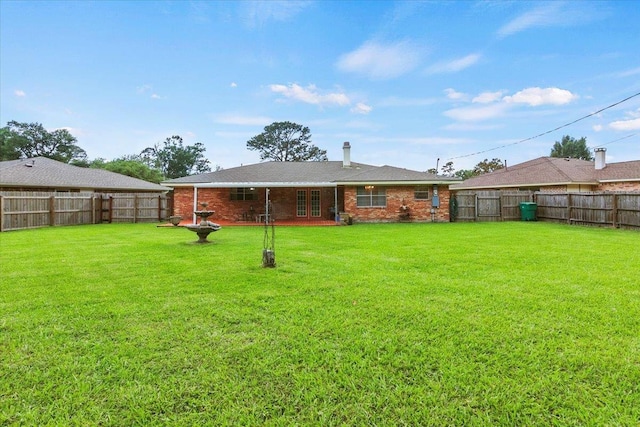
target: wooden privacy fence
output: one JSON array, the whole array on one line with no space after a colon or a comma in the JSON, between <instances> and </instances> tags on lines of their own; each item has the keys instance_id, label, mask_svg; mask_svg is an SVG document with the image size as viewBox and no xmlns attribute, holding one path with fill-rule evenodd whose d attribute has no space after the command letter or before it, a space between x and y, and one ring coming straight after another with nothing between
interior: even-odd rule
<instances>
[{"instance_id":1,"label":"wooden privacy fence","mask_svg":"<svg viewBox=\"0 0 640 427\"><path fill-rule=\"evenodd\" d=\"M520 203L533 201L534 192L510 191L461 191L454 194L457 205L457 215L454 216L453 220L458 221L511 221L520 219Z\"/></svg>"},{"instance_id":2,"label":"wooden privacy fence","mask_svg":"<svg viewBox=\"0 0 640 427\"><path fill-rule=\"evenodd\" d=\"M0 231L7 231L48 226L94 224L105 222L128 222L132 223L161 221L169 216L169 200L165 194L151 193L81 193L35 192L21 191L23 192L0 192Z\"/></svg>"},{"instance_id":3,"label":"wooden privacy fence","mask_svg":"<svg viewBox=\"0 0 640 427\"><path fill-rule=\"evenodd\" d=\"M640 228L640 193L557 193L498 191L460 191L455 193L453 199L458 213L451 216L453 221L512 221L521 219L520 202L533 202L537 204L536 214L537 220L563 222L571 224L596 225L629 228Z\"/></svg>"},{"instance_id":4,"label":"wooden privacy fence","mask_svg":"<svg viewBox=\"0 0 640 427\"><path fill-rule=\"evenodd\" d=\"M561 193L557 194L545 193L536 193L537 215L539 219L587 225L601 225L628 228L640 228L640 193Z\"/></svg>"}]
</instances>

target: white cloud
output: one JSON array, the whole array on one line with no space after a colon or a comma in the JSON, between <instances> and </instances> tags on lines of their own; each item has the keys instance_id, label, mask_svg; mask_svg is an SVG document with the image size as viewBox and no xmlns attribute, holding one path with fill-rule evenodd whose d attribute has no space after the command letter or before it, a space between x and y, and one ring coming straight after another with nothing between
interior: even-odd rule
<instances>
[{"instance_id":1,"label":"white cloud","mask_svg":"<svg viewBox=\"0 0 640 427\"><path fill-rule=\"evenodd\" d=\"M53 129L53 131L58 130L65 130L69 132L71 134L76 137L80 137L85 135L83 131L82 130L78 128L68 127L59 127L61 128L57 128Z\"/></svg>"},{"instance_id":2,"label":"white cloud","mask_svg":"<svg viewBox=\"0 0 640 427\"><path fill-rule=\"evenodd\" d=\"M372 79L391 79L407 73L414 69L417 65L420 59L419 49L414 45L405 41L396 43L384 44L372 42L367 42L354 51L341 56L336 64L339 70L367 76Z\"/></svg>"},{"instance_id":3,"label":"white cloud","mask_svg":"<svg viewBox=\"0 0 640 427\"><path fill-rule=\"evenodd\" d=\"M351 112L359 114L368 114L372 111L372 107L363 103L357 103L356 106L351 109Z\"/></svg>"},{"instance_id":4,"label":"white cloud","mask_svg":"<svg viewBox=\"0 0 640 427\"><path fill-rule=\"evenodd\" d=\"M159 95L155 93L153 93L150 97L153 99L161 99L163 98Z\"/></svg>"},{"instance_id":5,"label":"white cloud","mask_svg":"<svg viewBox=\"0 0 640 427\"><path fill-rule=\"evenodd\" d=\"M502 116L505 112L507 108L507 105L503 103L499 103L480 107L464 107L451 109L444 112L444 115L455 120L467 122L468 121L479 121L486 120Z\"/></svg>"},{"instance_id":6,"label":"white cloud","mask_svg":"<svg viewBox=\"0 0 640 427\"><path fill-rule=\"evenodd\" d=\"M587 2L557 2L547 2L531 10L516 17L500 28L497 33L499 37L505 37L533 28L541 27L583 25L598 19L602 19L604 15L602 11Z\"/></svg>"},{"instance_id":7,"label":"white cloud","mask_svg":"<svg viewBox=\"0 0 640 427\"><path fill-rule=\"evenodd\" d=\"M142 94L148 92L152 90L152 86L148 84L143 84L145 85L139 86L136 89L137 93Z\"/></svg>"},{"instance_id":8,"label":"white cloud","mask_svg":"<svg viewBox=\"0 0 640 427\"><path fill-rule=\"evenodd\" d=\"M640 67L636 68L627 70L617 73L617 77L621 78L624 77L628 77L640 74Z\"/></svg>"},{"instance_id":9,"label":"white cloud","mask_svg":"<svg viewBox=\"0 0 640 427\"><path fill-rule=\"evenodd\" d=\"M610 123L609 126L612 129L622 131L636 130L640 130L640 118L634 118L636 119L614 121Z\"/></svg>"},{"instance_id":10,"label":"white cloud","mask_svg":"<svg viewBox=\"0 0 640 427\"><path fill-rule=\"evenodd\" d=\"M237 85L235 82L232 82L230 85L230 87L234 88L238 86Z\"/></svg>"},{"instance_id":11,"label":"white cloud","mask_svg":"<svg viewBox=\"0 0 640 427\"><path fill-rule=\"evenodd\" d=\"M217 123L224 124L254 126L258 125L261 126L266 126L274 121L271 118L263 116L253 116L231 115L226 115L222 116L214 117L214 121Z\"/></svg>"},{"instance_id":12,"label":"white cloud","mask_svg":"<svg viewBox=\"0 0 640 427\"><path fill-rule=\"evenodd\" d=\"M25 97L26 95L26 93L22 90L15 90L14 93L15 96L18 97Z\"/></svg>"},{"instance_id":13,"label":"white cloud","mask_svg":"<svg viewBox=\"0 0 640 427\"><path fill-rule=\"evenodd\" d=\"M474 103L479 103L484 104L494 102L500 100L504 92L500 91L495 91L497 92L485 92L473 98L472 101Z\"/></svg>"},{"instance_id":14,"label":"white cloud","mask_svg":"<svg viewBox=\"0 0 640 427\"><path fill-rule=\"evenodd\" d=\"M465 144L469 142L469 139L459 138L437 137L425 137L423 138L406 138L394 139L393 142L404 142L412 144L421 145L450 145Z\"/></svg>"},{"instance_id":15,"label":"white cloud","mask_svg":"<svg viewBox=\"0 0 640 427\"><path fill-rule=\"evenodd\" d=\"M438 99L434 98L403 98L392 96L380 101L376 103L377 107L402 107L419 106L423 106L432 105L438 102Z\"/></svg>"},{"instance_id":16,"label":"white cloud","mask_svg":"<svg viewBox=\"0 0 640 427\"><path fill-rule=\"evenodd\" d=\"M506 96L502 99L508 103L520 103L527 104L531 106L537 106L550 104L553 105L564 105L578 98L579 97L567 90L556 88L547 88L533 87L522 90L516 93L512 96Z\"/></svg>"},{"instance_id":17,"label":"white cloud","mask_svg":"<svg viewBox=\"0 0 640 427\"><path fill-rule=\"evenodd\" d=\"M245 25L251 28L257 27L261 27L270 21L275 21L284 22L291 19L313 3L309 1L275 0L270 1L251 1L239 2L243 6L241 13Z\"/></svg>"},{"instance_id":18,"label":"white cloud","mask_svg":"<svg viewBox=\"0 0 640 427\"><path fill-rule=\"evenodd\" d=\"M595 125L591 128L596 132L598 132L602 131L603 127L602 125Z\"/></svg>"},{"instance_id":19,"label":"white cloud","mask_svg":"<svg viewBox=\"0 0 640 427\"><path fill-rule=\"evenodd\" d=\"M533 27L544 26L550 25L558 21L562 16L558 13L559 3L552 3L550 4L546 4L523 14L513 19L498 30L498 36L505 37L520 32Z\"/></svg>"},{"instance_id":20,"label":"white cloud","mask_svg":"<svg viewBox=\"0 0 640 427\"><path fill-rule=\"evenodd\" d=\"M460 100L464 99L468 96L462 92L458 92L452 88L448 88L444 90L444 91L449 99L456 100Z\"/></svg>"},{"instance_id":21,"label":"white cloud","mask_svg":"<svg viewBox=\"0 0 640 427\"><path fill-rule=\"evenodd\" d=\"M337 105L342 106L349 105L351 102L348 96L343 93L334 93L320 94L316 86L314 85L309 85L305 88L297 84L291 84L287 86L274 84L269 86L272 92L278 93L290 99L316 105Z\"/></svg>"},{"instance_id":22,"label":"white cloud","mask_svg":"<svg viewBox=\"0 0 640 427\"><path fill-rule=\"evenodd\" d=\"M462 131L466 132L473 131L483 131L499 129L503 127L503 125L494 124L488 125L474 123L468 122L460 122L449 124L443 127L443 129L453 131Z\"/></svg>"},{"instance_id":23,"label":"white cloud","mask_svg":"<svg viewBox=\"0 0 640 427\"><path fill-rule=\"evenodd\" d=\"M453 73L461 71L477 63L482 56L478 54L471 54L464 57L444 62L440 62L435 64L426 70L427 74Z\"/></svg>"}]
</instances>

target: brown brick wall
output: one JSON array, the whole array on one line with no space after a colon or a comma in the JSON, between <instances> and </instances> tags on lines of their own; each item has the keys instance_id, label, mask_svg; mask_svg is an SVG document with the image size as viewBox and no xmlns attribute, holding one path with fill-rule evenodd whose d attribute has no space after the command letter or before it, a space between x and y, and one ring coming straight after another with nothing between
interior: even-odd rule
<instances>
[{"instance_id":1,"label":"brown brick wall","mask_svg":"<svg viewBox=\"0 0 640 427\"><path fill-rule=\"evenodd\" d=\"M599 185L596 191L622 192L636 192L640 191L640 182L617 182L613 183L603 183Z\"/></svg>"},{"instance_id":2,"label":"brown brick wall","mask_svg":"<svg viewBox=\"0 0 640 427\"><path fill-rule=\"evenodd\" d=\"M432 199L426 200L414 200L414 186L386 186L387 206L383 208L376 207L366 208L357 207L356 198L356 187L346 187L344 193L344 211L350 215L355 222L396 222L400 220L400 208L404 200L405 205L409 208L410 216L411 220L417 222L425 222L434 220L438 222L449 222L449 206L450 192L447 186L439 186L438 190L440 201L440 207L435 209L435 214L432 218L431 210L432 206Z\"/></svg>"},{"instance_id":3,"label":"brown brick wall","mask_svg":"<svg viewBox=\"0 0 640 427\"><path fill-rule=\"evenodd\" d=\"M210 217L211 221L219 220L232 221L238 221L246 219L246 215L252 212L256 214L265 212L265 189L258 189L257 194L259 199L250 201L231 201L231 189L199 188L198 193L198 202L205 202L209 204L207 209L216 211L214 215ZM277 220L292 220L297 219L296 212L296 197L298 188L274 188L269 191L274 215ZM174 215L179 215L186 219L192 218L193 213L193 198L194 192L193 188L181 188L174 189ZM321 194L321 216L317 219L330 219L329 209L334 205L335 194L333 188L320 188Z\"/></svg>"}]
</instances>

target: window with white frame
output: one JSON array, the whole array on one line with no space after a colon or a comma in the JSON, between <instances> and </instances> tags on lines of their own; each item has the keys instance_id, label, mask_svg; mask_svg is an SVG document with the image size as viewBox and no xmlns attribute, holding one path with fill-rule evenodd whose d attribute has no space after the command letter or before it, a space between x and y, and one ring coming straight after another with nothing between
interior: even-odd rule
<instances>
[{"instance_id":1,"label":"window with white frame","mask_svg":"<svg viewBox=\"0 0 640 427\"><path fill-rule=\"evenodd\" d=\"M382 187L376 187L372 185L357 187L356 201L358 207L386 207L386 189Z\"/></svg>"},{"instance_id":2,"label":"window with white frame","mask_svg":"<svg viewBox=\"0 0 640 427\"><path fill-rule=\"evenodd\" d=\"M428 200L429 198L429 188L426 186L416 186L414 189L414 199L417 200Z\"/></svg>"}]
</instances>

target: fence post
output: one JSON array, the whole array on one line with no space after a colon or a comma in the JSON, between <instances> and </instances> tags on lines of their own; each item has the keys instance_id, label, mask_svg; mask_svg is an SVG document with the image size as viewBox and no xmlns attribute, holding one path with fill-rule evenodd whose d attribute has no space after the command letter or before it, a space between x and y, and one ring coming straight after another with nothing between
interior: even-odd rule
<instances>
[{"instance_id":1,"label":"fence post","mask_svg":"<svg viewBox=\"0 0 640 427\"><path fill-rule=\"evenodd\" d=\"M55 196L50 196L49 199L49 225L54 227L55 223Z\"/></svg>"},{"instance_id":2,"label":"fence post","mask_svg":"<svg viewBox=\"0 0 640 427\"><path fill-rule=\"evenodd\" d=\"M108 207L109 205L108 218L108 222L111 223L112 223L113 217L113 196L109 196L109 200Z\"/></svg>"},{"instance_id":3,"label":"fence post","mask_svg":"<svg viewBox=\"0 0 640 427\"><path fill-rule=\"evenodd\" d=\"M567 193L567 223L570 224L571 224L571 201L572 203L571 193Z\"/></svg>"},{"instance_id":4,"label":"fence post","mask_svg":"<svg viewBox=\"0 0 640 427\"><path fill-rule=\"evenodd\" d=\"M139 204L138 195L136 194L134 194L133 213L133 222L134 224L137 223L138 211L138 202Z\"/></svg>"},{"instance_id":5,"label":"fence post","mask_svg":"<svg viewBox=\"0 0 640 427\"><path fill-rule=\"evenodd\" d=\"M613 193L612 198L612 224L613 228L617 228L618 202L618 198L616 193Z\"/></svg>"},{"instance_id":6,"label":"fence post","mask_svg":"<svg viewBox=\"0 0 640 427\"><path fill-rule=\"evenodd\" d=\"M158 197L158 222L162 221L163 217L162 216L162 197L160 194Z\"/></svg>"},{"instance_id":7,"label":"fence post","mask_svg":"<svg viewBox=\"0 0 640 427\"><path fill-rule=\"evenodd\" d=\"M91 222L92 224L96 224L96 197L94 192L91 197Z\"/></svg>"},{"instance_id":8,"label":"fence post","mask_svg":"<svg viewBox=\"0 0 640 427\"><path fill-rule=\"evenodd\" d=\"M0 195L0 232L3 232L4 230L4 199L2 195Z\"/></svg>"}]
</instances>

